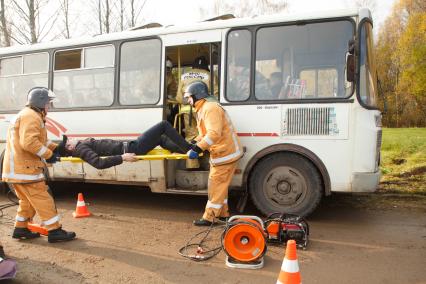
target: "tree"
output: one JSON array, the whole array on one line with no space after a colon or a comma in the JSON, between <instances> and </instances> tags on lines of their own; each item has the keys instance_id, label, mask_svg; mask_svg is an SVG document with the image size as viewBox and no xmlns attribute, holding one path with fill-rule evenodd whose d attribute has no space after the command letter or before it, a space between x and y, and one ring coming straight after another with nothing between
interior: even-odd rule
<instances>
[{"instance_id":1,"label":"tree","mask_svg":"<svg viewBox=\"0 0 426 284\"><path fill-rule=\"evenodd\" d=\"M386 20L379 34L379 38L375 49L377 57L378 74L381 81L383 93L388 101L388 111L384 116L384 124L389 127L418 126L426 126L426 64L425 60L426 56L426 4L420 0L400 0L394 5L392 14Z\"/></svg>"},{"instance_id":2,"label":"tree","mask_svg":"<svg viewBox=\"0 0 426 284\"><path fill-rule=\"evenodd\" d=\"M15 41L21 44L26 43L31 43L33 44L39 42L50 34L53 28L55 28L55 24L58 18L58 11L53 12L52 15L46 16L43 12L47 5L50 4L48 0L11 0L11 7L14 13L14 21L11 21L11 25L13 30L13 36L11 36ZM44 17L41 17L42 13Z\"/></svg>"},{"instance_id":3,"label":"tree","mask_svg":"<svg viewBox=\"0 0 426 284\"><path fill-rule=\"evenodd\" d=\"M63 33L64 37L68 39L71 38L70 29L69 10L69 0L61 0L60 3L61 9L63 13L64 18L63 19L64 29Z\"/></svg>"},{"instance_id":4,"label":"tree","mask_svg":"<svg viewBox=\"0 0 426 284\"><path fill-rule=\"evenodd\" d=\"M234 0L225 2L221 0L213 0L213 9L206 8L204 7L200 7L200 13L204 18L218 16L222 14L232 14L237 17L249 17L259 15L275 14L280 13L286 10L288 3L284 0Z\"/></svg>"},{"instance_id":5,"label":"tree","mask_svg":"<svg viewBox=\"0 0 426 284\"><path fill-rule=\"evenodd\" d=\"M3 36L3 45L5 46L9 46L11 45L10 28L9 24L6 18L6 8L4 0L0 0L0 31L2 32ZM1 37L0 39L0 44L1 42Z\"/></svg>"}]
</instances>

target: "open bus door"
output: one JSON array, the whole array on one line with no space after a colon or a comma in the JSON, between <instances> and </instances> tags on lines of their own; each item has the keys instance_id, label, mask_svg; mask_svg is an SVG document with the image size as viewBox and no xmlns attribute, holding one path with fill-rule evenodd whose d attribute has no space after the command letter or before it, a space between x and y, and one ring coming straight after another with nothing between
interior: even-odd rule
<instances>
[{"instance_id":1,"label":"open bus door","mask_svg":"<svg viewBox=\"0 0 426 284\"><path fill-rule=\"evenodd\" d=\"M210 94L219 93L220 64L221 34L220 30L187 33L178 38L173 35L164 36L163 41L165 48L165 65L168 58L173 64L171 73L177 87L176 92L182 79L182 75L192 70L191 66L195 59L201 56L205 57L208 63L210 74ZM200 168L197 170L187 170L185 161L166 161L167 166L167 192L205 193L207 188L207 181L209 168L207 155L200 160ZM164 99L165 111L165 119L171 122L180 133L185 136L184 122L182 118L182 106L176 100L176 94L174 90L168 90L167 77L165 73Z\"/></svg>"}]
</instances>

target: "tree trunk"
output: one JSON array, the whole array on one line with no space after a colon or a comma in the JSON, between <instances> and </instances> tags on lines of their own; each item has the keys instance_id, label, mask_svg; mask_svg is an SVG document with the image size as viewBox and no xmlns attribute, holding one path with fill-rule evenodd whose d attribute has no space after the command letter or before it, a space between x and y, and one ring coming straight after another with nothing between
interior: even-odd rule
<instances>
[{"instance_id":1,"label":"tree trunk","mask_svg":"<svg viewBox=\"0 0 426 284\"><path fill-rule=\"evenodd\" d=\"M10 46L11 44L10 32L7 24L5 12L5 7L4 0L0 0L1 9L0 14L0 23L1 25L0 30L2 31L4 40L4 46Z\"/></svg>"},{"instance_id":2,"label":"tree trunk","mask_svg":"<svg viewBox=\"0 0 426 284\"><path fill-rule=\"evenodd\" d=\"M36 32L36 28L35 9L34 0L29 0L27 3L28 7L28 9L29 15L28 13L29 24L31 36L31 43L34 44L38 42L37 34Z\"/></svg>"},{"instance_id":3,"label":"tree trunk","mask_svg":"<svg viewBox=\"0 0 426 284\"><path fill-rule=\"evenodd\" d=\"M102 17L102 9L101 0L98 0L98 12L99 28L99 34L102 34L102 22L103 24Z\"/></svg>"},{"instance_id":4,"label":"tree trunk","mask_svg":"<svg viewBox=\"0 0 426 284\"><path fill-rule=\"evenodd\" d=\"M109 0L105 0L106 4L105 19L105 27L106 33L109 33L110 31L110 15Z\"/></svg>"}]
</instances>

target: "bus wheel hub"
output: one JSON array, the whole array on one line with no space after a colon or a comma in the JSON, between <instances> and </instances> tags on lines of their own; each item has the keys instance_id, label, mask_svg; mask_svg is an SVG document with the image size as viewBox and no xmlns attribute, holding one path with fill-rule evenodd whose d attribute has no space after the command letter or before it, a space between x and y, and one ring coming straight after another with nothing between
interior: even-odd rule
<instances>
[{"instance_id":1,"label":"bus wheel hub","mask_svg":"<svg viewBox=\"0 0 426 284\"><path fill-rule=\"evenodd\" d=\"M280 181L277 185L277 191L281 194L286 194L290 193L291 189L291 185L286 181Z\"/></svg>"}]
</instances>

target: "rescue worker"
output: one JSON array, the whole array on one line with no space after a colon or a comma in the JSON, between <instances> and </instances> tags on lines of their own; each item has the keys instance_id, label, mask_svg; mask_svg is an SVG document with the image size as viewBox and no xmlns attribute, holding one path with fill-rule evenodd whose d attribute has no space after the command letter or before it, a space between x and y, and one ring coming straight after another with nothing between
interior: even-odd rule
<instances>
[{"instance_id":1,"label":"rescue worker","mask_svg":"<svg viewBox=\"0 0 426 284\"><path fill-rule=\"evenodd\" d=\"M166 64L166 87L168 103L169 103L167 111L167 118L170 123L173 124L176 115L179 111L179 107L176 103L177 85L176 79L172 72L173 64L173 63L169 57L167 57Z\"/></svg>"},{"instance_id":2,"label":"rescue worker","mask_svg":"<svg viewBox=\"0 0 426 284\"><path fill-rule=\"evenodd\" d=\"M18 113L16 117L11 121L11 125L8 130L6 147L3 165L2 180L8 183L9 187L13 189L19 199L19 205L17 211L15 226L12 237L18 239L30 239L39 237L41 234L31 232L27 227L28 222L33 218L37 212L44 226L48 231L48 242L68 241L74 239L76 235L74 232L68 232L62 229L53 198L48 192L44 174L45 162L50 163L56 162L57 154L53 152L59 147L62 149L63 145L58 145L47 140L47 133L45 125L45 121L49 106L51 102L55 97L54 93L46 88L42 87L35 87L29 91L27 103L26 107Z\"/></svg>"},{"instance_id":3,"label":"rescue worker","mask_svg":"<svg viewBox=\"0 0 426 284\"><path fill-rule=\"evenodd\" d=\"M194 152L199 154L207 149L210 153L210 170L208 182L208 199L204 214L201 219L193 221L193 224L197 226L209 226L214 222L216 218L224 218L229 217L229 211L227 202L228 194L228 188L232 179L238 161L243 155L241 144L228 115L219 103L215 97L209 95L208 88L204 82L196 81L187 86L184 96L188 101L189 104L195 108L199 134L194 141L195 145L189 152L189 157Z\"/></svg>"},{"instance_id":4,"label":"rescue worker","mask_svg":"<svg viewBox=\"0 0 426 284\"><path fill-rule=\"evenodd\" d=\"M103 169L118 165L124 161L133 162L137 161L135 154L144 155L159 145L173 152L182 153L186 153L195 146L188 143L167 121L163 121L150 128L135 140L126 142L109 139L101 139L97 140L93 138L88 138L82 141L74 140L67 140L65 135L65 145L66 151L65 155L68 154L80 158L94 167L98 169ZM192 154L191 159L199 158ZM103 158L100 156L108 156Z\"/></svg>"},{"instance_id":5,"label":"rescue worker","mask_svg":"<svg viewBox=\"0 0 426 284\"><path fill-rule=\"evenodd\" d=\"M178 103L183 104L183 95L188 85L195 81L202 81L207 85L208 93L210 93L211 78L207 60L204 56L200 56L195 59L192 65L192 70L183 74L181 77L177 91L176 99ZM198 135L196 125L195 119L192 118L191 111L189 107L181 106L181 112L185 112L184 119L185 133L185 137L187 141L191 141ZM214 93L215 97L218 97L218 90L217 79L215 75L214 82Z\"/></svg>"}]
</instances>

